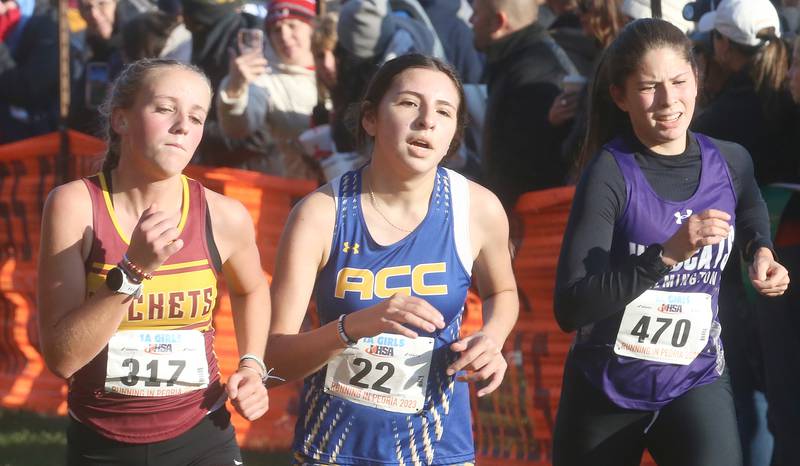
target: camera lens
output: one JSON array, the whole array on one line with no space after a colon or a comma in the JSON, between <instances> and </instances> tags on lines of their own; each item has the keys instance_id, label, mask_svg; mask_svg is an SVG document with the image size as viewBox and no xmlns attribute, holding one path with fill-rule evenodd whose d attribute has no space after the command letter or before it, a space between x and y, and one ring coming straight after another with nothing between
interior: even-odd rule
<instances>
[{"instance_id":1,"label":"camera lens","mask_svg":"<svg viewBox=\"0 0 800 466\"><path fill-rule=\"evenodd\" d=\"M696 1L690 2L685 5L682 11L682 15L685 20L694 22L698 22L704 14L712 10L712 0L698 0Z\"/></svg>"},{"instance_id":2,"label":"camera lens","mask_svg":"<svg viewBox=\"0 0 800 466\"><path fill-rule=\"evenodd\" d=\"M685 20L690 21L695 21L695 13L697 5L697 2L688 2L684 7L682 11L682 15Z\"/></svg>"}]
</instances>

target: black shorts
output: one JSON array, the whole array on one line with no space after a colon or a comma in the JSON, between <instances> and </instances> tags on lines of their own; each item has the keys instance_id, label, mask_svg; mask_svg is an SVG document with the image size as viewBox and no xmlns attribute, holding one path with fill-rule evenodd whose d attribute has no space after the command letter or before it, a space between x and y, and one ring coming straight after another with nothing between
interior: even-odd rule
<instances>
[{"instance_id":1,"label":"black shorts","mask_svg":"<svg viewBox=\"0 0 800 466\"><path fill-rule=\"evenodd\" d=\"M71 417L67 432L67 466L129 465L134 466L236 466L243 464L240 450L236 442L234 429L230 421L230 413L223 407L203 418L197 425L186 432L174 438L158 442L143 444L134 444L115 441L102 436L90 428Z\"/></svg>"},{"instance_id":2,"label":"black shorts","mask_svg":"<svg viewBox=\"0 0 800 466\"><path fill-rule=\"evenodd\" d=\"M592 385L568 358L565 370L561 397L553 437L553 466L628 466L639 465L646 447L659 466L742 466L742 455L730 383L727 371L714 382L690 390L658 411L643 411L622 408L612 403L602 391Z\"/></svg>"}]
</instances>

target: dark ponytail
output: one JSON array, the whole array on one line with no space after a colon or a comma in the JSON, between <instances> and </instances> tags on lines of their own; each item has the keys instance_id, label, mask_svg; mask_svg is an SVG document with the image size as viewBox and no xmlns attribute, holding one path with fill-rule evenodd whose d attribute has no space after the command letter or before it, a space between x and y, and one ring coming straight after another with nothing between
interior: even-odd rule
<instances>
[{"instance_id":1,"label":"dark ponytail","mask_svg":"<svg viewBox=\"0 0 800 466\"><path fill-rule=\"evenodd\" d=\"M626 78L635 72L644 57L649 51L660 48L672 48L688 62L696 74L698 69L692 50L692 43L680 29L668 22L660 19L644 18L632 22L625 26L616 38L603 53L589 91L588 128L581 151L576 161L576 172L580 173L603 145L618 135L627 132L631 127L629 116L616 105L611 96L610 90L612 86L624 90Z\"/></svg>"}]
</instances>

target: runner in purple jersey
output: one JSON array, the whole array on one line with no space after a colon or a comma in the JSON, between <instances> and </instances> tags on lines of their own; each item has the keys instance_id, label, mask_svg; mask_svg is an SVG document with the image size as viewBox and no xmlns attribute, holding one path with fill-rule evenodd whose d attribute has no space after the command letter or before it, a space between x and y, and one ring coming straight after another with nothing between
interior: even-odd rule
<instances>
[{"instance_id":1,"label":"runner in purple jersey","mask_svg":"<svg viewBox=\"0 0 800 466\"><path fill-rule=\"evenodd\" d=\"M742 463L732 399L724 362L717 311L720 276L736 241L751 264L750 275L754 287L765 296L781 296L788 286L788 271L773 259L766 210L758 192L749 155L741 146L688 132L697 94L697 72L688 38L668 22L648 18L630 23L605 52L592 92L584 160L591 159L578 186L559 261L555 299L556 318L564 331L578 330L566 364L561 399L554 434L554 465L638 465L646 447L660 465L735 466Z\"/></svg>"}]
</instances>

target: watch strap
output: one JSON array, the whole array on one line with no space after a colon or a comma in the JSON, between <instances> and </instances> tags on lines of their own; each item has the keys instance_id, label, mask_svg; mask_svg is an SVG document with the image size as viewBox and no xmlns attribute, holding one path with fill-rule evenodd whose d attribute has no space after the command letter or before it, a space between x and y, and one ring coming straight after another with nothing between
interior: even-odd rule
<instances>
[{"instance_id":1,"label":"watch strap","mask_svg":"<svg viewBox=\"0 0 800 466\"><path fill-rule=\"evenodd\" d=\"M649 269L659 275L666 275L672 268L663 261L663 246L657 242L653 244L649 245L641 256L644 260L644 265Z\"/></svg>"}]
</instances>

